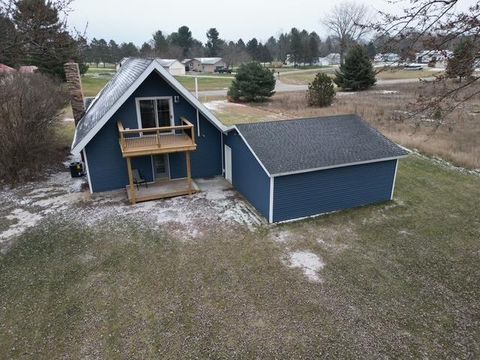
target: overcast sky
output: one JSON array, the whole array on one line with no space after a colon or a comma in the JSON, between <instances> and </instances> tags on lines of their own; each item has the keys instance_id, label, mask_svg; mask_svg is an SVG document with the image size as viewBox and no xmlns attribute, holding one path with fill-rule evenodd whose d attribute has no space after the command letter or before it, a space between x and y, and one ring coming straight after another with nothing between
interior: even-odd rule
<instances>
[{"instance_id":1,"label":"overcast sky","mask_svg":"<svg viewBox=\"0 0 480 360\"><path fill-rule=\"evenodd\" d=\"M188 25L195 38L203 42L206 40L205 32L212 27L216 27L223 39L236 40L240 37L246 41L254 37L264 42L270 36L289 31L293 27L315 31L323 38L328 34L325 28L320 21L339 0L277 0L273 1L251 0L226 1L162 0L131 0L127 1L111 0L76 0L73 4L73 11L68 18L70 26L83 31L87 25L87 37L90 39L94 37L114 40L118 42L133 42L138 45L151 39L152 33L156 30L161 30L167 33L175 32L182 25ZM402 5L393 5L384 0L369 0L366 4L372 7L372 15L378 10L399 13ZM461 0L461 6L471 4L477 0Z\"/></svg>"}]
</instances>

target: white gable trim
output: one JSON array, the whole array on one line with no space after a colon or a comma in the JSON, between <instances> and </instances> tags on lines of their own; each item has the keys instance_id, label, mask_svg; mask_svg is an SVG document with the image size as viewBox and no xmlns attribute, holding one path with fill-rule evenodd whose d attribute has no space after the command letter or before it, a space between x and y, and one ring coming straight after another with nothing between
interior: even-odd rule
<instances>
[{"instance_id":1,"label":"white gable trim","mask_svg":"<svg viewBox=\"0 0 480 360\"><path fill-rule=\"evenodd\" d=\"M274 193L274 183L275 179L274 177L270 177L270 184L269 211L269 223L273 223L273 219Z\"/></svg>"},{"instance_id":2,"label":"white gable trim","mask_svg":"<svg viewBox=\"0 0 480 360\"><path fill-rule=\"evenodd\" d=\"M149 66L144 71L130 86L125 92L95 125L87 134L71 151L74 154L79 154L108 121L133 93L145 80L151 73L155 70L179 93L189 102L195 107L199 109L207 119L211 121L219 130L223 132L229 129L222 123L202 104L185 88L156 60L153 60Z\"/></svg>"}]
</instances>

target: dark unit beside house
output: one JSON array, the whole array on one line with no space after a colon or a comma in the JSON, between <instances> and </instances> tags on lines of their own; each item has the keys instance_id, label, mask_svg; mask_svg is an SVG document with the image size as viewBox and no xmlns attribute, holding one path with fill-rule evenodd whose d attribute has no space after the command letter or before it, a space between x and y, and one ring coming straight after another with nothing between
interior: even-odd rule
<instances>
[{"instance_id":1,"label":"dark unit beside house","mask_svg":"<svg viewBox=\"0 0 480 360\"><path fill-rule=\"evenodd\" d=\"M224 176L270 222L285 221L388 200L393 196L398 159L406 156L407 152L390 141L355 115L246 124L226 127L189 92L155 59L131 59L125 61L115 76L89 105L77 126L71 153L82 153L91 193L124 188L131 203L189 194L197 191L194 178ZM149 186L137 186L146 182Z\"/></svg>"}]
</instances>

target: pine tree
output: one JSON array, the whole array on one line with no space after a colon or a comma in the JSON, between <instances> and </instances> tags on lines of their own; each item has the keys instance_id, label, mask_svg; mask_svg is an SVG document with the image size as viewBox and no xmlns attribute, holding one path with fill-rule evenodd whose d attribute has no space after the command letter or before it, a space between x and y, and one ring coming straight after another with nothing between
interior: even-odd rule
<instances>
[{"instance_id":1,"label":"pine tree","mask_svg":"<svg viewBox=\"0 0 480 360\"><path fill-rule=\"evenodd\" d=\"M12 20L16 28L17 34L19 41L19 65L34 65L38 67L40 72L50 74L59 77L64 77L64 73L63 64L72 59L82 64L83 60L77 42L68 31L66 21L60 18L60 14L64 11L64 3L58 1L32 0L19 0L14 2L15 6L12 16Z\"/></svg>"},{"instance_id":2,"label":"pine tree","mask_svg":"<svg viewBox=\"0 0 480 360\"><path fill-rule=\"evenodd\" d=\"M272 71L264 67L257 62L253 62L241 65L238 69L236 75L228 92L228 97L234 101L244 101L248 102L253 101L262 101L269 97L273 96L275 92L275 78Z\"/></svg>"},{"instance_id":3,"label":"pine tree","mask_svg":"<svg viewBox=\"0 0 480 360\"><path fill-rule=\"evenodd\" d=\"M334 82L343 89L356 91L357 90L364 90L369 88L374 85L376 82L375 74L372 63L365 48L359 45L356 45L350 49L345 58L344 64L340 66L339 72L336 70Z\"/></svg>"},{"instance_id":4,"label":"pine tree","mask_svg":"<svg viewBox=\"0 0 480 360\"><path fill-rule=\"evenodd\" d=\"M452 78L458 78L462 81L462 78L466 78L471 76L474 70L475 56L475 48L471 40L461 41L455 49L452 57L448 61L447 65L446 72L447 77Z\"/></svg>"},{"instance_id":5,"label":"pine tree","mask_svg":"<svg viewBox=\"0 0 480 360\"><path fill-rule=\"evenodd\" d=\"M219 37L219 33L216 28L210 28L206 34L208 40L206 44L207 51L207 55L211 57L215 57L220 55L221 50L224 43Z\"/></svg>"}]
</instances>

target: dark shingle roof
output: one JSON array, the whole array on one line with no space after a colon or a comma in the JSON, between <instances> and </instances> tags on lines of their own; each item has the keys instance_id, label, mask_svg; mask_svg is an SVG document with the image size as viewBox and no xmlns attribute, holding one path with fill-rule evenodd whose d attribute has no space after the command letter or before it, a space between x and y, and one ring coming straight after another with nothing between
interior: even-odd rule
<instances>
[{"instance_id":1,"label":"dark shingle roof","mask_svg":"<svg viewBox=\"0 0 480 360\"><path fill-rule=\"evenodd\" d=\"M326 167L333 167L360 162L364 162L403 156L409 153L391 141L356 115L340 115L326 117L245 124L236 125L238 130L247 142L271 175L302 171Z\"/></svg>"}]
</instances>

